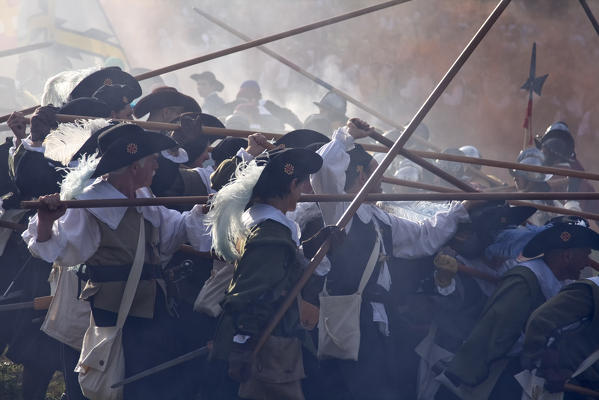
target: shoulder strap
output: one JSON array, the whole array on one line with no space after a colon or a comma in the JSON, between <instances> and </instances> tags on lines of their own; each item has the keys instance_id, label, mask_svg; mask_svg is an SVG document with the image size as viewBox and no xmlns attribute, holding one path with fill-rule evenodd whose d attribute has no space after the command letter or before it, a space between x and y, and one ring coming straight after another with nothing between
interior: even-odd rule
<instances>
[{"instance_id":1,"label":"shoulder strap","mask_svg":"<svg viewBox=\"0 0 599 400\"><path fill-rule=\"evenodd\" d=\"M122 329L131 307L141 275L145 257L145 226L143 212L140 216L140 224L138 242L134 260L125 287L118 313L116 328Z\"/></svg>"},{"instance_id":2,"label":"shoulder strap","mask_svg":"<svg viewBox=\"0 0 599 400\"><path fill-rule=\"evenodd\" d=\"M380 251L380 247L381 235L377 227L376 232L376 239L369 259L359 284L358 290L356 294L361 294L366 286L373 272L379 258Z\"/></svg>"},{"instance_id":3,"label":"shoulder strap","mask_svg":"<svg viewBox=\"0 0 599 400\"><path fill-rule=\"evenodd\" d=\"M571 378L574 378L581 374L598 361L599 361L599 349L597 349L584 360L583 361L578 368L574 373Z\"/></svg>"}]
</instances>

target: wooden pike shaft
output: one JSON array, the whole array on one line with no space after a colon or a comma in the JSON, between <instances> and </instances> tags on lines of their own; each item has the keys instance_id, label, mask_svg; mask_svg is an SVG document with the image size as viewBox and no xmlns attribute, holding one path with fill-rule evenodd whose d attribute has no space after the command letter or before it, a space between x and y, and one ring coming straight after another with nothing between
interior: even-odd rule
<instances>
[{"instance_id":1,"label":"wooden pike shaft","mask_svg":"<svg viewBox=\"0 0 599 400\"><path fill-rule=\"evenodd\" d=\"M593 180L599 180L599 174L592 173L570 169L541 166L535 166L511 162L454 155L442 153L401 149L400 154L409 159L414 156L426 159L434 159L486 166L500 168L512 169L564 176ZM389 139L377 133L371 133L370 137L382 143L385 146L367 145L362 145L366 151L386 152L392 143Z\"/></svg>"},{"instance_id":2,"label":"wooden pike shaft","mask_svg":"<svg viewBox=\"0 0 599 400\"><path fill-rule=\"evenodd\" d=\"M497 6L452 65L445 75L414 116L404 131L391 148L379 165L353 200L337 223L338 227L342 228L349 222L359 207L366 199L368 194L377 184L392 161L439 98L466 61L508 5L511 0L501 0ZM320 248L309 264L305 269L303 274L297 283L287 296L277 311L264 329L259 338L253 352L254 357L258 354L263 346L290 306L295 302L296 298L326 254L330 245L328 239ZM444 193L440 195L453 195ZM465 195L472 195L470 192Z\"/></svg>"},{"instance_id":3,"label":"wooden pike shaft","mask_svg":"<svg viewBox=\"0 0 599 400\"><path fill-rule=\"evenodd\" d=\"M585 396L595 398L599 398L599 392L588 388L573 384L569 383L565 383L564 386L564 391L566 392L570 392L579 394Z\"/></svg>"},{"instance_id":4,"label":"wooden pike shaft","mask_svg":"<svg viewBox=\"0 0 599 400\"><path fill-rule=\"evenodd\" d=\"M508 201L510 204L518 206L530 206L542 211L545 211L557 214L578 216L593 220L599 220L599 214L573 210L561 207L558 207L524 201L512 200ZM386 183L415 188L437 192L444 193L460 193L457 190L439 186L403 180L395 178L384 177L381 181ZM485 191L485 193L493 193L496 191ZM503 192L503 194L507 194L507 192Z\"/></svg>"},{"instance_id":5,"label":"wooden pike shaft","mask_svg":"<svg viewBox=\"0 0 599 400\"><path fill-rule=\"evenodd\" d=\"M445 193L407 193L403 194L389 193L370 193L363 196L363 201L448 201L471 200L566 200L599 200L599 193L595 192L513 192L501 193L495 192L491 193L481 192L449 192ZM117 207L127 207L140 206L205 204L209 201L209 196L182 196L180 197L164 197L129 199L68 200L61 203L68 208L94 208ZM354 194L341 194L325 195L307 194L300 197L299 202L351 202L354 198ZM39 200L21 201L21 208L28 209L40 208L41 204Z\"/></svg>"},{"instance_id":6,"label":"wooden pike shaft","mask_svg":"<svg viewBox=\"0 0 599 400\"><path fill-rule=\"evenodd\" d=\"M591 180L599 180L599 174L592 173L563 168L535 166L503 161L452 155L441 153L410 150L402 149L399 154L417 163L430 170L436 171L437 174L444 174L431 163L426 163L428 167L423 166L424 159L436 159L501 168L506 168L564 176L567 176ZM253 133L260 133L269 139L277 140L283 136L283 134L230 129L226 128L207 127L203 127L203 131L208 134L246 138ZM169 131L179 129L180 125L172 123L154 122L148 121L115 119L114 121L126 123L133 123L145 129L152 130L160 130ZM72 115L57 114L57 121L62 122L72 122L83 119L93 119L89 117ZM365 150L383 153L388 151L387 147L379 145L365 144L361 144ZM372 134L371 137L377 140L389 142L390 140L379 134Z\"/></svg>"},{"instance_id":7,"label":"wooden pike shaft","mask_svg":"<svg viewBox=\"0 0 599 400\"><path fill-rule=\"evenodd\" d=\"M596 19L588 5L586 1L587 0L579 0L579 2L583 8L593 27L597 34L599 35L599 24Z\"/></svg>"},{"instance_id":8,"label":"wooden pike shaft","mask_svg":"<svg viewBox=\"0 0 599 400\"><path fill-rule=\"evenodd\" d=\"M238 130L225 128L220 128L204 126L202 128L204 133L208 134L246 138L253 133L260 133L269 139L273 139L277 140L283 136L283 134L255 131ZM135 124L146 130L163 131L171 131L181 128L180 124L149 121L117 119L112 119L112 121ZM62 123L75 121L85 119L95 119L90 117L73 115L57 114L56 117L57 121Z\"/></svg>"},{"instance_id":9,"label":"wooden pike shaft","mask_svg":"<svg viewBox=\"0 0 599 400\"><path fill-rule=\"evenodd\" d=\"M345 99L345 100L373 116L390 126L397 129L404 129L401 125L343 91L337 88L284 57L269 48L262 46L258 46L255 48L266 54L317 84ZM250 42L254 40L223 21L197 8L193 10L211 22L246 42ZM441 150L428 141L417 136L413 136L412 140L416 141L435 151ZM405 3L410 0L404 0Z\"/></svg>"},{"instance_id":10,"label":"wooden pike shaft","mask_svg":"<svg viewBox=\"0 0 599 400\"><path fill-rule=\"evenodd\" d=\"M357 17L363 15L377 11L405 2L406 0L392 0L330 18L289 30L226 49L190 59L135 76L138 81L147 79L170 72L198 64L238 52L296 35ZM33 112L38 106L34 106L20 112L27 114ZM0 117L0 123L6 122L10 116L9 114Z\"/></svg>"}]
</instances>

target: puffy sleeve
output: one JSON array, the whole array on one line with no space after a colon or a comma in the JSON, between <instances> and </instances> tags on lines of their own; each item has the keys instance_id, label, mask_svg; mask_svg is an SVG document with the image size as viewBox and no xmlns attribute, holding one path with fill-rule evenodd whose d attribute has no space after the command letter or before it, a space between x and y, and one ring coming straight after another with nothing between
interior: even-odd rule
<instances>
[{"instance_id":1,"label":"puffy sleeve","mask_svg":"<svg viewBox=\"0 0 599 400\"><path fill-rule=\"evenodd\" d=\"M181 213L175 210L169 209L163 206L155 207L145 207L144 212L144 216L151 221L158 217L159 221L160 243L160 254L163 256L169 256L175 253L180 247L184 243L189 240L196 249L205 249L205 241L210 240L209 236L205 237L205 228L203 222L204 218L201 205L195 205L192 210ZM146 214L149 210L153 215L149 218Z\"/></svg>"},{"instance_id":2,"label":"puffy sleeve","mask_svg":"<svg viewBox=\"0 0 599 400\"><path fill-rule=\"evenodd\" d=\"M317 152L323 159L323 164L321 169L310 177L310 181L315 194L342 194L346 192L344 190L346 177L345 174L350 162L350 157L346 152L354 148L354 140L352 136L348 134L346 128L342 127L337 129L334 133L331 141L319 149ZM320 203L325 225L331 225L336 223L347 207L349 203L342 203L336 202L332 203Z\"/></svg>"},{"instance_id":3,"label":"puffy sleeve","mask_svg":"<svg viewBox=\"0 0 599 400\"><path fill-rule=\"evenodd\" d=\"M457 230L458 222L469 222L469 216L467 211L462 204L454 201L448 210L439 212L432 217L424 220L420 222L416 222L389 214L392 233L393 245L393 256L403 258L414 258L432 255L450 239L454 235Z\"/></svg>"},{"instance_id":4,"label":"puffy sleeve","mask_svg":"<svg viewBox=\"0 0 599 400\"><path fill-rule=\"evenodd\" d=\"M61 265L77 265L85 262L96 252L100 244L100 232L98 224L92 216L84 209L68 209L66 213L61 218L54 222L50 239L43 242L37 242L37 229L38 221L37 214L30 218L27 230L23 232L22 237L26 243L30 252L35 256L49 262L55 262Z\"/></svg>"},{"instance_id":5,"label":"puffy sleeve","mask_svg":"<svg viewBox=\"0 0 599 400\"><path fill-rule=\"evenodd\" d=\"M197 205L188 213L193 214L185 217L185 225L188 241L196 250L206 252L210 251L212 244L210 229L205 223L205 214L202 214L201 205Z\"/></svg>"}]
</instances>

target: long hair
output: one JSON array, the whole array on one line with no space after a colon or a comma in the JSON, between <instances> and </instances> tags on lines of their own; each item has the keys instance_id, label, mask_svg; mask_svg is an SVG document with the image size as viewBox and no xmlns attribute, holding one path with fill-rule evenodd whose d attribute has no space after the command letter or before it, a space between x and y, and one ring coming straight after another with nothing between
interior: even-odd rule
<instances>
[{"instance_id":1,"label":"long hair","mask_svg":"<svg viewBox=\"0 0 599 400\"><path fill-rule=\"evenodd\" d=\"M235 177L219 191L210 202L211 208L206 218L207 223L211 230L212 238L212 247L216 254L231 263L240 258L240 250L237 246L249 235L249 230L242 221L242 215L252 198L253 190L265 166L259 165L253 159L250 163L240 163L235 172Z\"/></svg>"}]
</instances>

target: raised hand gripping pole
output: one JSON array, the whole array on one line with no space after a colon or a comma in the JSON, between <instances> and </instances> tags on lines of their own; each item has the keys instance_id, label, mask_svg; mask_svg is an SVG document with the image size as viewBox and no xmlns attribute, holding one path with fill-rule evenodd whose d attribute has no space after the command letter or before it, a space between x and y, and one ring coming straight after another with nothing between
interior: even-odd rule
<instances>
[{"instance_id":1,"label":"raised hand gripping pole","mask_svg":"<svg viewBox=\"0 0 599 400\"><path fill-rule=\"evenodd\" d=\"M337 223L338 228L343 228L351 219L358 208L365 199L367 194L381 177L394 158L402 148L455 76L483 38L488 32L510 2L510 0L501 0L493 11L461 53L412 119L404 131L394 144L360 191L356 196ZM280 307L265 328L257 342L253 352L254 357L258 354L274 329L278 324L287 310L295 301L297 296L327 252L329 247L329 239L321 247L313 258L298 282L288 295Z\"/></svg>"}]
</instances>

